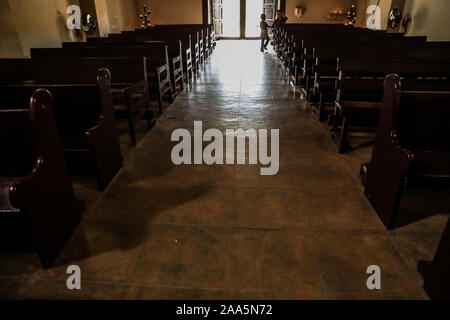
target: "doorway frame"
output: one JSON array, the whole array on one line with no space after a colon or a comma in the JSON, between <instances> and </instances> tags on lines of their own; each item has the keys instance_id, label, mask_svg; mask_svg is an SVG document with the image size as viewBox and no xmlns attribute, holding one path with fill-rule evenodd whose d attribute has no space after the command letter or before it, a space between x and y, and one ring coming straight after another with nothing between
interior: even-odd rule
<instances>
[{"instance_id":1,"label":"doorway frame","mask_svg":"<svg viewBox=\"0 0 450 320\"><path fill-rule=\"evenodd\" d=\"M246 23L246 0L240 0L240 37L221 37L217 39L230 40L259 39L259 37L245 37ZM203 25L213 24L213 0L202 0L203 18ZM276 0L276 8L285 11L286 5L286 0Z\"/></svg>"}]
</instances>

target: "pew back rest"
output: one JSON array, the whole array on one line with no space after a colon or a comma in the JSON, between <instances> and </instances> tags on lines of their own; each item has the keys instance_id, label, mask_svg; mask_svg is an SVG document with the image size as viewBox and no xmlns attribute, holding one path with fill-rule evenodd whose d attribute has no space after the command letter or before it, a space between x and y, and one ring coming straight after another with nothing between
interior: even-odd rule
<instances>
[{"instance_id":1,"label":"pew back rest","mask_svg":"<svg viewBox=\"0 0 450 320\"><path fill-rule=\"evenodd\" d=\"M410 150L429 151L443 151L450 152L450 132L449 128L450 110L450 92L436 92L414 91L402 91L399 105L397 110L398 114L396 128L397 126L397 134L401 145Z\"/></svg>"},{"instance_id":2,"label":"pew back rest","mask_svg":"<svg viewBox=\"0 0 450 320\"><path fill-rule=\"evenodd\" d=\"M135 31L126 31L122 32L123 38L128 39L140 41L150 40L154 39L161 40L167 40L172 39L181 40L183 43L183 47L188 48L194 49L197 44L199 44L200 34L199 30L189 29L180 29L176 30L170 29L165 30L157 30L149 31L145 30Z\"/></svg>"},{"instance_id":3,"label":"pew back rest","mask_svg":"<svg viewBox=\"0 0 450 320\"><path fill-rule=\"evenodd\" d=\"M422 60L412 59L414 60L402 59L398 60L394 59L349 59L338 59L337 64L338 62L337 68L340 74L340 78L355 76L360 77L384 77L388 74L395 73L401 76L418 77L447 77L450 73L450 60Z\"/></svg>"},{"instance_id":4,"label":"pew back rest","mask_svg":"<svg viewBox=\"0 0 450 320\"><path fill-rule=\"evenodd\" d=\"M39 88L47 89L53 95L53 109L58 130L59 136L84 136L87 130L95 127L98 123L102 114L103 110L97 85L29 85L9 86L0 85L0 94L3 98L0 102L0 109L21 109L25 106L29 105L29 98L34 91Z\"/></svg>"},{"instance_id":5,"label":"pew back rest","mask_svg":"<svg viewBox=\"0 0 450 320\"><path fill-rule=\"evenodd\" d=\"M30 119L30 114L29 110L19 108L28 108L29 102L25 101L23 105L16 110L12 110L2 105L0 112L0 144L1 148L0 167L0 177L24 177L31 173L37 163L37 153L33 138Z\"/></svg>"},{"instance_id":6,"label":"pew back rest","mask_svg":"<svg viewBox=\"0 0 450 320\"><path fill-rule=\"evenodd\" d=\"M170 41L174 41L178 40L182 42L182 47L183 45L184 50L189 49L191 46L191 35L189 34L170 34L166 35L160 34L157 34L153 35L124 35L119 38L113 39L111 40L116 41Z\"/></svg>"},{"instance_id":7,"label":"pew back rest","mask_svg":"<svg viewBox=\"0 0 450 320\"><path fill-rule=\"evenodd\" d=\"M175 57L181 55L182 49L182 44L181 40L148 40L142 41L121 39L123 40L115 40L95 42L69 42L63 43L63 48L76 48L80 47L84 48L89 47L148 47L152 48L156 45L167 45L169 57Z\"/></svg>"},{"instance_id":8,"label":"pew back rest","mask_svg":"<svg viewBox=\"0 0 450 320\"><path fill-rule=\"evenodd\" d=\"M11 83L33 82L37 83L54 84L96 84L97 80L98 70L104 68L108 69L112 76L112 83L138 83L146 78L146 57L136 58L71 58L51 59L47 58L25 59L0 59L0 69L2 72L0 75L0 83L6 84Z\"/></svg>"},{"instance_id":9,"label":"pew back rest","mask_svg":"<svg viewBox=\"0 0 450 320\"><path fill-rule=\"evenodd\" d=\"M66 48L53 48L31 49L31 54L33 58L56 58L79 57L147 57L147 63L152 67L157 67L165 65L168 65L168 49L166 45L157 43L159 44L148 45L144 47L141 46L137 47L115 47L111 46L103 47L88 47Z\"/></svg>"},{"instance_id":10,"label":"pew back rest","mask_svg":"<svg viewBox=\"0 0 450 320\"><path fill-rule=\"evenodd\" d=\"M348 100L370 101L379 102L382 100L384 88L384 79L387 74L394 73L401 77L405 90L437 91L450 89L450 61L401 60L397 61L391 59L383 60L363 59L338 59L339 77L336 82L337 96L337 101Z\"/></svg>"},{"instance_id":11,"label":"pew back rest","mask_svg":"<svg viewBox=\"0 0 450 320\"><path fill-rule=\"evenodd\" d=\"M434 59L443 60L447 60L450 55L450 50L446 48L417 47L411 50L404 48L385 46L383 48L367 47L354 47L350 49L348 46L340 46L332 48L326 47L321 47L313 48L313 57L328 61L329 60L334 60L338 58L350 58L354 59L367 58L371 58L375 60L380 59L392 58L399 59L418 59L429 60Z\"/></svg>"}]
</instances>

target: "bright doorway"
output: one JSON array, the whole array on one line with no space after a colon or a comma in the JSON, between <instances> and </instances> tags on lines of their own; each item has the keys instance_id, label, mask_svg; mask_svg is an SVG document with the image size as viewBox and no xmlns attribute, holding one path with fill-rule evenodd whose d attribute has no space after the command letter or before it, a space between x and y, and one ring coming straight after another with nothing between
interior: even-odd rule
<instances>
[{"instance_id":1,"label":"bright doorway","mask_svg":"<svg viewBox=\"0 0 450 320\"><path fill-rule=\"evenodd\" d=\"M279 0L211 0L212 5L213 21L215 27L216 35L220 38L259 38L260 34L260 18L262 13L266 13L268 25L272 25L275 18L276 10L280 2Z\"/></svg>"},{"instance_id":2,"label":"bright doorway","mask_svg":"<svg viewBox=\"0 0 450 320\"><path fill-rule=\"evenodd\" d=\"M264 12L263 5L263 0L246 0L246 25L245 36L246 38L259 37L261 32L260 29L261 14Z\"/></svg>"},{"instance_id":3,"label":"bright doorway","mask_svg":"<svg viewBox=\"0 0 450 320\"><path fill-rule=\"evenodd\" d=\"M223 0L223 34L222 32L223 37L227 37L232 38L240 37L240 15L241 17L240 8L240 0Z\"/></svg>"}]
</instances>

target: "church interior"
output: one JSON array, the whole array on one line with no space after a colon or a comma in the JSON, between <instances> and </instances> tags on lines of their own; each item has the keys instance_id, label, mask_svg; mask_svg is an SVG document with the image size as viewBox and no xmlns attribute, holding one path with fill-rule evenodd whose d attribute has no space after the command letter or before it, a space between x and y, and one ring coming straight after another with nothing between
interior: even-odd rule
<instances>
[{"instance_id":1,"label":"church interior","mask_svg":"<svg viewBox=\"0 0 450 320\"><path fill-rule=\"evenodd\" d=\"M0 300L450 300L450 71L450 0L0 0Z\"/></svg>"}]
</instances>

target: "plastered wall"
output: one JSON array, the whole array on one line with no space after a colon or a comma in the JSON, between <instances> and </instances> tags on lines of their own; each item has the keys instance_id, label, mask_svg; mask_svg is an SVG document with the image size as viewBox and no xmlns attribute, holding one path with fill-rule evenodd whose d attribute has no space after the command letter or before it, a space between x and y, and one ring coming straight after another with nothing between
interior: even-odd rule
<instances>
[{"instance_id":1,"label":"plastered wall","mask_svg":"<svg viewBox=\"0 0 450 320\"><path fill-rule=\"evenodd\" d=\"M152 12L151 17L151 24L201 24L203 21L202 12L202 0L136 0L137 11L141 12L144 4L148 6Z\"/></svg>"},{"instance_id":2,"label":"plastered wall","mask_svg":"<svg viewBox=\"0 0 450 320\"><path fill-rule=\"evenodd\" d=\"M429 41L450 41L450 0L406 0L404 17L410 17L411 21L408 26L407 31L407 35L412 36L427 36Z\"/></svg>"},{"instance_id":3,"label":"plastered wall","mask_svg":"<svg viewBox=\"0 0 450 320\"><path fill-rule=\"evenodd\" d=\"M69 41L81 41L85 39L85 33L81 31L71 31L67 29L66 22L68 16L66 12L68 5L79 5L83 13L90 13L97 16L99 28L97 35L105 35L123 30L134 30L138 24L136 4L134 0L11 0L0 0L0 57L29 57L31 48L46 47L60 47L62 42Z\"/></svg>"}]
</instances>

